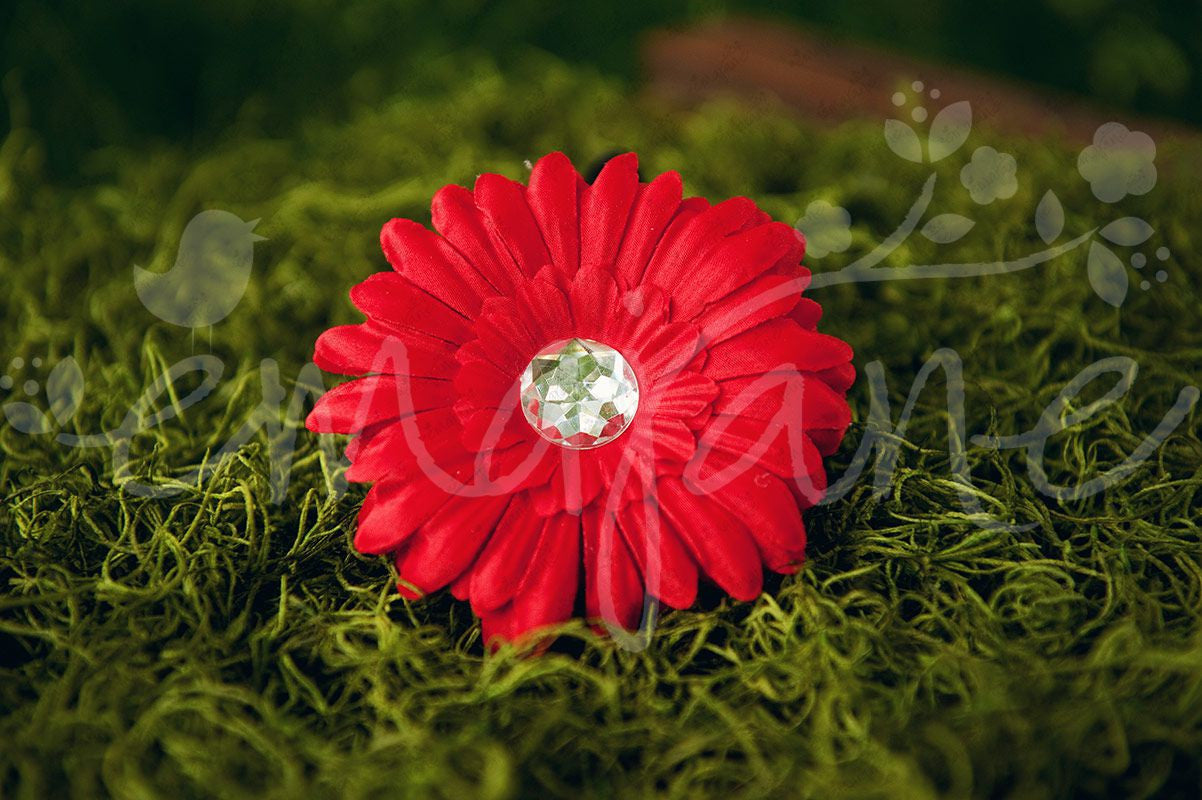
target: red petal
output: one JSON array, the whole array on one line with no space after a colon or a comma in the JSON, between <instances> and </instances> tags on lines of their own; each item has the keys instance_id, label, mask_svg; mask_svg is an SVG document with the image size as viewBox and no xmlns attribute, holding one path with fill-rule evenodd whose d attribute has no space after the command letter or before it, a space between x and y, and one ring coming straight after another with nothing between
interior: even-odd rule
<instances>
[{"instance_id":1,"label":"red petal","mask_svg":"<svg viewBox=\"0 0 1202 800\"><path fill-rule=\"evenodd\" d=\"M461 425L461 439L467 449L474 451L485 449L504 449L519 443L535 441L535 435L523 412L514 402L503 408L464 406L455 408Z\"/></svg>"},{"instance_id":2,"label":"red petal","mask_svg":"<svg viewBox=\"0 0 1202 800\"><path fill-rule=\"evenodd\" d=\"M697 319L704 340L711 344L726 340L769 320L788 314L799 301L800 284L796 279L781 275L765 275L753 281L746 286L707 306Z\"/></svg>"},{"instance_id":3,"label":"red petal","mask_svg":"<svg viewBox=\"0 0 1202 800\"><path fill-rule=\"evenodd\" d=\"M525 275L531 277L551 261L542 234L527 202L524 186L516 182L496 174L484 174L479 176L475 184L474 195L477 206L482 213L492 234L503 241L512 257Z\"/></svg>"},{"instance_id":4,"label":"red petal","mask_svg":"<svg viewBox=\"0 0 1202 800\"><path fill-rule=\"evenodd\" d=\"M654 419L652 441L656 458L660 460L665 460L679 462L686 462L692 457L697 448L697 437L693 430L682 420L665 417Z\"/></svg>"},{"instance_id":5,"label":"red petal","mask_svg":"<svg viewBox=\"0 0 1202 800\"><path fill-rule=\"evenodd\" d=\"M644 284L621 295L620 304L608 318L609 334L615 343L620 343L633 352L638 352L647 340L658 333L668 322L668 296L663 290L649 284Z\"/></svg>"},{"instance_id":6,"label":"red petal","mask_svg":"<svg viewBox=\"0 0 1202 800\"><path fill-rule=\"evenodd\" d=\"M757 211L755 204L745 197L735 197L688 216L678 215L664 235L649 264L644 280L672 291L682 284L695 281L699 278L698 268L708 254L725 238L739 231L752 221Z\"/></svg>"},{"instance_id":7,"label":"red petal","mask_svg":"<svg viewBox=\"0 0 1202 800\"><path fill-rule=\"evenodd\" d=\"M449 589L454 598L461 601L465 601L469 599L470 578L470 570L465 570L450 584Z\"/></svg>"},{"instance_id":8,"label":"red petal","mask_svg":"<svg viewBox=\"0 0 1202 800\"><path fill-rule=\"evenodd\" d=\"M510 297L495 297L485 301L477 327L478 340L468 344L480 355L500 367L512 370L519 371L524 368L535 352L548 343L532 330L531 322L536 315L521 307Z\"/></svg>"},{"instance_id":9,"label":"red petal","mask_svg":"<svg viewBox=\"0 0 1202 800\"><path fill-rule=\"evenodd\" d=\"M458 252L434 233L417 223L410 220L397 218L386 223L381 232L381 246L392 267L416 285L469 318L476 313L483 298L494 294L494 290L473 267L465 262Z\"/></svg>"},{"instance_id":10,"label":"red petal","mask_svg":"<svg viewBox=\"0 0 1202 800\"><path fill-rule=\"evenodd\" d=\"M552 263L562 270L565 275L574 275L580 265L580 220L578 196L582 188L582 180L567 157L562 152L552 152L541 158L533 167L526 195L530 209L540 229Z\"/></svg>"},{"instance_id":11,"label":"red petal","mask_svg":"<svg viewBox=\"0 0 1202 800\"><path fill-rule=\"evenodd\" d=\"M695 326L689 323L672 323L662 327L652 336L644 341L638 355L638 359L633 365L640 380L653 384L662 379L671 377L677 374L696 357L699 351L699 332Z\"/></svg>"},{"instance_id":12,"label":"red petal","mask_svg":"<svg viewBox=\"0 0 1202 800\"><path fill-rule=\"evenodd\" d=\"M481 633L486 647L491 651L497 649L504 641L510 641L515 638L513 631L514 627L515 615L513 604L509 603L497 610L481 615Z\"/></svg>"},{"instance_id":13,"label":"red petal","mask_svg":"<svg viewBox=\"0 0 1202 800\"><path fill-rule=\"evenodd\" d=\"M307 428L313 432L350 434L357 433L370 424L396 419L415 412L450 406L455 398L451 381L390 375L374 375L345 383L330 390L318 400L306 421Z\"/></svg>"},{"instance_id":14,"label":"red petal","mask_svg":"<svg viewBox=\"0 0 1202 800\"><path fill-rule=\"evenodd\" d=\"M375 554L393 551L400 547L411 534L452 498L428 482L419 480L413 481L377 483L370 489L360 510L354 538L354 548L363 553Z\"/></svg>"},{"instance_id":15,"label":"red petal","mask_svg":"<svg viewBox=\"0 0 1202 800\"><path fill-rule=\"evenodd\" d=\"M601 451L597 455L606 495L605 500L606 507L611 507L611 498L615 498L615 507L644 500L648 495L653 493L657 474L655 463L655 441L647 431L653 430L653 421L642 422L640 417L636 416L636 420L624 436L625 442L621 449L612 450L613 455Z\"/></svg>"},{"instance_id":16,"label":"red petal","mask_svg":"<svg viewBox=\"0 0 1202 800\"><path fill-rule=\"evenodd\" d=\"M660 175L649 184L641 186L635 201L616 262L616 273L624 287L633 287L640 284L651 256L664 230L677 211L681 203L683 186L680 175L673 170Z\"/></svg>"},{"instance_id":17,"label":"red petal","mask_svg":"<svg viewBox=\"0 0 1202 800\"><path fill-rule=\"evenodd\" d=\"M411 331L389 330L369 321L365 323L332 327L322 333L315 344L314 363L325 371L349 375L368 373L402 374L424 377L449 379L455 373L454 346L444 341L428 337Z\"/></svg>"},{"instance_id":18,"label":"red petal","mask_svg":"<svg viewBox=\"0 0 1202 800\"><path fill-rule=\"evenodd\" d=\"M416 331L454 343L463 343L474 336L472 326L468 319L430 294L419 288L403 276L393 272L380 272L372 275L351 289L350 296L356 307L373 320L393 328Z\"/></svg>"},{"instance_id":19,"label":"red petal","mask_svg":"<svg viewBox=\"0 0 1202 800\"><path fill-rule=\"evenodd\" d=\"M560 514L547 520L524 577L513 601L515 615L512 630L514 636L519 636L546 626L565 621L571 616L577 593L580 558L580 520L572 515Z\"/></svg>"},{"instance_id":20,"label":"red petal","mask_svg":"<svg viewBox=\"0 0 1202 800\"><path fill-rule=\"evenodd\" d=\"M807 330L815 330L818 323L822 316L822 309L820 305L812 299L806 298L802 298L790 316L800 325Z\"/></svg>"},{"instance_id":21,"label":"red petal","mask_svg":"<svg viewBox=\"0 0 1202 800\"><path fill-rule=\"evenodd\" d=\"M710 347L703 372L714 380L750 375L757 375L776 370L818 371L841 365L851 360L852 352L848 344L837 338L806 330L793 321L782 319L768 322L742 334Z\"/></svg>"},{"instance_id":22,"label":"red petal","mask_svg":"<svg viewBox=\"0 0 1202 800\"><path fill-rule=\"evenodd\" d=\"M662 275L659 267L665 255L674 252L675 245L680 239L683 232L687 231L695 219L711 208L709 201L701 197L693 197L682 200L674 215L672 216L649 258L647 266L641 277L642 283L670 290L673 286L668 275Z\"/></svg>"},{"instance_id":23,"label":"red petal","mask_svg":"<svg viewBox=\"0 0 1202 800\"><path fill-rule=\"evenodd\" d=\"M557 340L569 338L573 333L574 324L567 296L556 283L555 274L550 268L546 268L533 280L525 283L515 294L515 300L519 308L528 309L526 322L539 342L539 349Z\"/></svg>"},{"instance_id":24,"label":"red petal","mask_svg":"<svg viewBox=\"0 0 1202 800\"><path fill-rule=\"evenodd\" d=\"M719 486L731 476L759 468L766 469L783 478L792 478L802 507L807 508L820 501L826 488L826 475L821 455L813 441L793 423L786 425L739 417L716 417L702 435L698 445L697 456L690 464L685 475L703 478L706 486Z\"/></svg>"},{"instance_id":25,"label":"red petal","mask_svg":"<svg viewBox=\"0 0 1202 800\"><path fill-rule=\"evenodd\" d=\"M710 498L692 493L679 479L662 479L659 483L659 500L667 522L679 534L707 575L735 599L746 601L754 600L761 593L763 573L759 554L753 539L742 523L732 516Z\"/></svg>"},{"instance_id":26,"label":"red petal","mask_svg":"<svg viewBox=\"0 0 1202 800\"><path fill-rule=\"evenodd\" d=\"M842 428L815 430L806 431L808 435L821 455L828 456L834 453L839 447L846 432L846 426Z\"/></svg>"},{"instance_id":27,"label":"red petal","mask_svg":"<svg viewBox=\"0 0 1202 800\"><path fill-rule=\"evenodd\" d=\"M569 290L569 302L574 323L573 335L593 339L604 339L606 333L611 327L610 322L619 303L619 292L613 277L608 271L598 267L587 267L579 271ZM612 347L621 348L627 343L619 341L604 342Z\"/></svg>"},{"instance_id":28,"label":"red petal","mask_svg":"<svg viewBox=\"0 0 1202 800\"><path fill-rule=\"evenodd\" d=\"M718 385L701 373L689 371L679 373L655 385L654 413L658 416L664 416L680 419L691 419L704 411L717 398L719 391Z\"/></svg>"},{"instance_id":29,"label":"red petal","mask_svg":"<svg viewBox=\"0 0 1202 800\"><path fill-rule=\"evenodd\" d=\"M854 382L856 373L854 366L850 363L844 363L816 373L816 376L828 384L838 393L844 394Z\"/></svg>"},{"instance_id":30,"label":"red petal","mask_svg":"<svg viewBox=\"0 0 1202 800\"><path fill-rule=\"evenodd\" d=\"M652 504L632 503L626 505L618 514L617 523L634 557L645 582L647 593L673 608L686 609L695 602L697 593L698 568L690 553L673 530L661 523L659 509Z\"/></svg>"},{"instance_id":31,"label":"red petal","mask_svg":"<svg viewBox=\"0 0 1202 800\"><path fill-rule=\"evenodd\" d=\"M620 248L633 202L639 187L637 156L632 152L613 157L607 162L594 182L585 192L581 199L580 232L581 266L598 266L612 268Z\"/></svg>"},{"instance_id":32,"label":"red petal","mask_svg":"<svg viewBox=\"0 0 1202 800\"><path fill-rule=\"evenodd\" d=\"M472 571L470 594L473 609L479 617L500 608L512 599L523 577L546 524L546 519L535 516L526 499L515 497L477 561Z\"/></svg>"},{"instance_id":33,"label":"red petal","mask_svg":"<svg viewBox=\"0 0 1202 800\"><path fill-rule=\"evenodd\" d=\"M540 440L533 445L527 442L492 452L483 452L471 464L474 484L489 485L490 493L508 492L513 493L537 487L545 487L551 479L557 465L556 447L547 442Z\"/></svg>"},{"instance_id":34,"label":"red petal","mask_svg":"<svg viewBox=\"0 0 1202 800\"><path fill-rule=\"evenodd\" d=\"M369 426L347 446L346 454L352 463L346 473L347 481L371 481L415 476L428 473L433 465L445 470L449 464L461 463L470 457L462 446L454 415L448 408L415 414L405 420Z\"/></svg>"},{"instance_id":35,"label":"red petal","mask_svg":"<svg viewBox=\"0 0 1202 800\"><path fill-rule=\"evenodd\" d=\"M557 466L546 485L531 487L530 493L537 513L546 516L560 512L578 513L594 501L604 487L601 468L601 459L594 453L566 450L550 444L549 461Z\"/></svg>"},{"instance_id":36,"label":"red petal","mask_svg":"<svg viewBox=\"0 0 1202 800\"><path fill-rule=\"evenodd\" d=\"M749 376L720 382L720 396L714 405L714 414L740 416L761 420L772 420L781 415L783 407L788 409L786 418L795 418L806 431L821 429L845 430L851 419L850 409L842 396L811 374L776 373L754 378Z\"/></svg>"},{"instance_id":37,"label":"red petal","mask_svg":"<svg viewBox=\"0 0 1202 800\"><path fill-rule=\"evenodd\" d=\"M603 530L599 512L591 510L584 513L582 520L586 582L586 608L589 616L629 630L638 627L644 603L644 588L635 563L622 537L611 524Z\"/></svg>"},{"instance_id":38,"label":"red petal","mask_svg":"<svg viewBox=\"0 0 1202 800\"><path fill-rule=\"evenodd\" d=\"M491 534L510 501L510 497L506 495L497 497L457 498L446 504L429 519L412 538L405 549L397 558L397 567L400 578L414 587L423 595L447 585L467 569ZM413 592L402 588L402 594L413 597Z\"/></svg>"},{"instance_id":39,"label":"red petal","mask_svg":"<svg viewBox=\"0 0 1202 800\"><path fill-rule=\"evenodd\" d=\"M460 186L449 185L436 192L432 202L432 223L441 235L499 291L508 293L523 280L524 276L502 240L490 231L477 207L472 193Z\"/></svg>"},{"instance_id":40,"label":"red petal","mask_svg":"<svg viewBox=\"0 0 1202 800\"><path fill-rule=\"evenodd\" d=\"M671 283L673 312L678 318L690 319L709 303L724 297L782 262L795 264L800 261L800 246L792 228L782 223L771 223L753 228L724 239L702 259L689 265L692 272L687 281L683 276Z\"/></svg>"},{"instance_id":41,"label":"red petal","mask_svg":"<svg viewBox=\"0 0 1202 800\"><path fill-rule=\"evenodd\" d=\"M478 408L499 408L505 406L504 401L506 393L517 388L520 374L502 371L497 365L477 357L465 346L457 355L460 367L454 377L453 384L458 395Z\"/></svg>"},{"instance_id":42,"label":"red petal","mask_svg":"<svg viewBox=\"0 0 1202 800\"><path fill-rule=\"evenodd\" d=\"M736 476L709 495L744 524L751 533L767 566L775 572L794 572L805 557L806 532L800 512L792 494L782 479L761 470L751 470Z\"/></svg>"}]
</instances>

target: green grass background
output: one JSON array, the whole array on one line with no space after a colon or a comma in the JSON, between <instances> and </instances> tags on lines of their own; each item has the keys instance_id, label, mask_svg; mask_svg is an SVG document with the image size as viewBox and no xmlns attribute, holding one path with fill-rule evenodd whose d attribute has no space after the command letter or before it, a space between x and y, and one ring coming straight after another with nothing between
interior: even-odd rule
<instances>
[{"instance_id":1,"label":"green grass background","mask_svg":"<svg viewBox=\"0 0 1202 800\"><path fill-rule=\"evenodd\" d=\"M1020 455L969 450L975 485L985 507L1003 519L1037 525L1026 533L985 532L961 510L948 470L946 403L938 377L919 400L887 498L873 498L869 473L844 500L809 513L809 563L798 576L772 579L759 601L740 605L708 593L695 611L664 613L649 648L633 654L573 623L556 650L539 658L484 654L469 609L443 595L415 604L397 598L387 561L355 555L349 544L362 489L330 499L331 463L303 430L284 502L271 503L265 436L256 436L208 480L169 499L137 498L116 485L105 450L81 451L0 427L0 796L9 797L703 797L1197 797L1202 753L1202 450L1197 409L1136 474L1100 497L1064 504L1035 493ZM437 187L493 170L521 179L524 160L561 148L581 165L617 147L639 150L647 174L679 168L692 194L751 196L777 218L792 223L815 198L847 206L855 222L852 250L813 263L825 271L849 262L893 229L927 175L885 148L879 121L820 131L772 110L716 101L692 112L669 113L588 68L530 54L500 70L489 59L447 58L428 68L427 91L367 101L276 133L249 105L210 143L113 144L90 152L68 178L53 177L51 142L31 120L21 80L6 81L12 129L0 150L0 360L43 358L43 369L8 370L20 386L69 354L84 367L87 395L68 432L116 428L131 404L173 362L196 351L221 356L227 371L215 395L134 440L129 474L148 482L172 481L207 460L259 404L259 361L276 359L289 389L322 328L356 319L346 289L384 265L377 230L392 215L428 221L428 199ZM895 415L924 359L948 346L965 359L969 432L1017 433L1030 427L1067 381L1097 357L1130 355L1142 369L1129 396L1053 442L1047 466L1052 481L1075 484L1121 461L1169 408L1181 386L1201 381L1198 149L1162 144L1158 187L1116 209L1098 203L1076 171L1076 151L1056 141L1019 141L978 130L962 152L942 163L933 211L965 213L979 222L963 243L939 249L916 236L885 263L986 260L1043 249L1030 219L1044 190L1058 192L1073 234L1128 212L1146 217L1172 252L1168 279L1113 310L1090 292L1082 250L1019 276L824 288L824 329L853 343L858 367L879 359L888 374ZM251 286L234 314L195 340L143 310L133 289L133 264L165 270L190 217L211 206L262 219ZM1018 157L1020 186L1015 198L978 208L956 180L972 147L988 143ZM841 475L863 433L869 398L862 381L850 394L857 421L830 470Z\"/></svg>"}]
</instances>

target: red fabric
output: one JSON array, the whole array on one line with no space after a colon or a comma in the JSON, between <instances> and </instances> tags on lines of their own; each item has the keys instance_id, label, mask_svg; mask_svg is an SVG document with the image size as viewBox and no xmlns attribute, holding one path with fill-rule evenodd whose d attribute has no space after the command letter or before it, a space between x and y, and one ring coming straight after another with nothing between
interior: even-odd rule
<instances>
[{"instance_id":1,"label":"red fabric","mask_svg":"<svg viewBox=\"0 0 1202 800\"><path fill-rule=\"evenodd\" d=\"M656 505L648 502L627 503L616 515L616 522L644 580L647 593L673 608L687 608L695 602L698 586L698 569L696 561L674 530L665 523Z\"/></svg>"},{"instance_id":2,"label":"red fabric","mask_svg":"<svg viewBox=\"0 0 1202 800\"><path fill-rule=\"evenodd\" d=\"M383 250L394 271L373 275L350 291L366 322L330 329L316 343L314 361L325 370L359 377L326 393L307 420L311 431L351 434L348 479L374 483L361 509L354 544L361 552L393 554L406 597L448 588L481 616L485 641L513 640L569 618L580 599L590 619L630 628L639 624L647 596L679 609L694 603L700 579L711 580L737 600L753 600L762 589L762 569L794 572L804 559L805 531L800 512L819 501L827 483L821 457L835 451L851 419L844 397L855 376L850 346L816 330L822 308L800 294L808 284L803 238L740 197L717 203L682 196L682 178L672 171L641 184L634 153L612 158L588 186L563 154L553 152L534 165L528 187L498 175L481 175L471 190L448 185L432 199L434 232L406 219L391 220L380 233ZM527 424L518 401L519 377L533 355L548 344L572 337L592 338L620 350L640 381L639 410L622 436L593 450L569 451L544 440Z\"/></svg>"},{"instance_id":3,"label":"red fabric","mask_svg":"<svg viewBox=\"0 0 1202 800\"><path fill-rule=\"evenodd\" d=\"M702 570L735 599L749 601L758 596L762 586L762 566L753 538L742 522L709 497L688 490L678 477L662 478L659 485L661 507L665 525L671 526L685 543Z\"/></svg>"},{"instance_id":4,"label":"red fabric","mask_svg":"<svg viewBox=\"0 0 1202 800\"><path fill-rule=\"evenodd\" d=\"M634 199L639 189L637 159L632 152L611 158L602 169L592 186L587 188L581 198L580 232L581 266L607 266L615 263Z\"/></svg>"}]
</instances>

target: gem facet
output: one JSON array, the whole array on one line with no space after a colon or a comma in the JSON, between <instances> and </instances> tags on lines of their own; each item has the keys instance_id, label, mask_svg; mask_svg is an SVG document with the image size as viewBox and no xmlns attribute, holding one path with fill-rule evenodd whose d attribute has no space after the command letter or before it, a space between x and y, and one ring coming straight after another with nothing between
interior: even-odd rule
<instances>
[{"instance_id":1,"label":"gem facet","mask_svg":"<svg viewBox=\"0 0 1202 800\"><path fill-rule=\"evenodd\" d=\"M522 407L527 420L538 433L555 444L571 449L588 449L598 447L618 437L633 420L639 401L638 383L632 368L618 351L602 343L588 339L573 338L554 343L537 353L522 374L520 385Z\"/></svg>"}]
</instances>

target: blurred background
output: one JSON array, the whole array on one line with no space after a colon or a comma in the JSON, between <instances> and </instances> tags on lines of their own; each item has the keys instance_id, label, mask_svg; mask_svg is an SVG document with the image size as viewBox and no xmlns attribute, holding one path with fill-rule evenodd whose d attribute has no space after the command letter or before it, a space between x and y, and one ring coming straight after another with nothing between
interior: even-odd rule
<instances>
[{"instance_id":1,"label":"blurred background","mask_svg":"<svg viewBox=\"0 0 1202 800\"><path fill-rule=\"evenodd\" d=\"M447 62L486 52L502 69L538 49L636 85L656 79L677 51L657 47L651 31L681 32L750 17L800 28L810 36L802 60L821 63L824 50L811 45L867 45L876 50L1089 98L1094 106L1196 124L1202 120L1202 2L1181 0L1133 3L1116 0L918 0L914 2L818 0L793 4L756 0L674 0L640 4L457 0L438 3L304 0L250 4L234 0L187 4L129 0L98 4L84 0L11 0L0 7L3 42L0 70L6 77L2 124L9 128L13 112L27 114L28 125L47 142L48 174L70 181L86 153L113 143L133 147L155 139L204 147L236 121L267 135L286 135L297 120L320 115L336 119L399 92L438 91L447 77ZM756 83L781 81L780 74L760 74Z\"/></svg>"}]
</instances>

